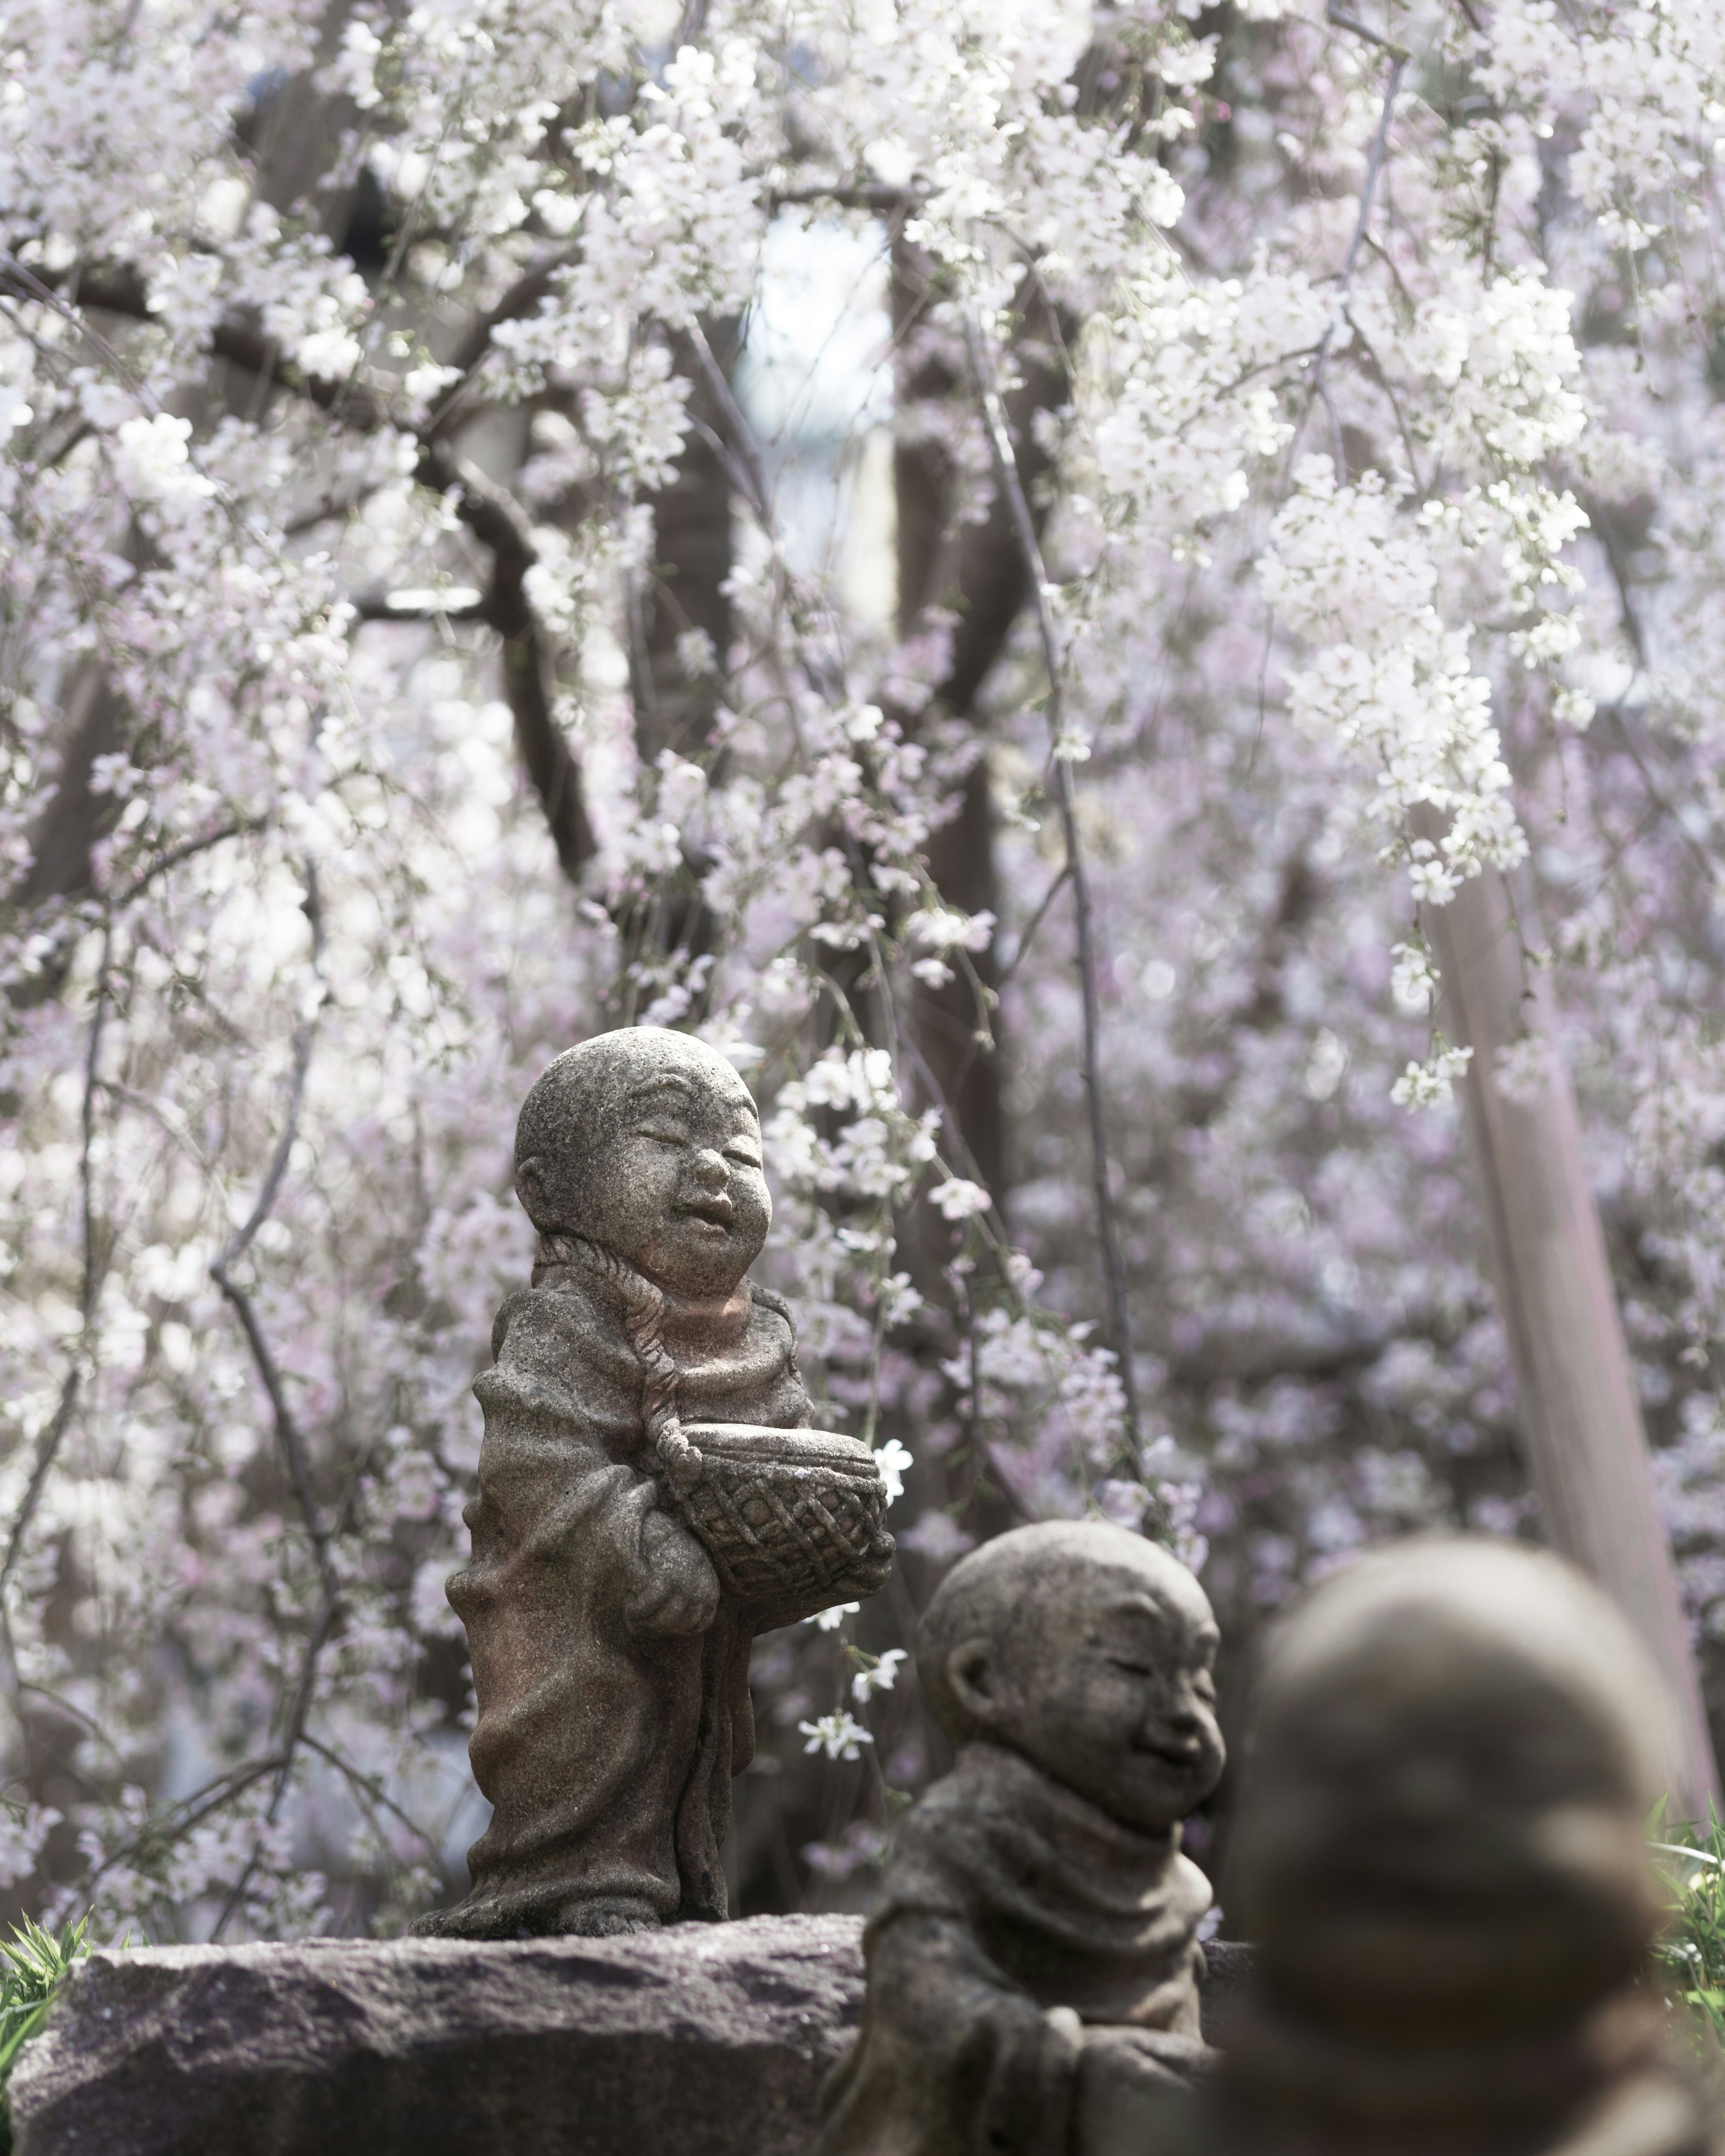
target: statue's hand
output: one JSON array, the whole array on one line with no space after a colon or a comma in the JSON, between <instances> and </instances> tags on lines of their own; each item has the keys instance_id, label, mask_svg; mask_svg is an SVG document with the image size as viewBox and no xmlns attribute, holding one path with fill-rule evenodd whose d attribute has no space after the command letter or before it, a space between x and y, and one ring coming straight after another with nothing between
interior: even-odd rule
<instances>
[{"instance_id":1,"label":"statue's hand","mask_svg":"<svg viewBox=\"0 0 1725 2156\"><path fill-rule=\"evenodd\" d=\"M1200 2080L1216 2065L1219 2055L1199 2037L1174 2031L1101 2025L1085 2030L1085 2059L1081 2071L1154 2083L1171 2076L1183 2082Z\"/></svg>"},{"instance_id":2,"label":"statue's hand","mask_svg":"<svg viewBox=\"0 0 1725 2156\"><path fill-rule=\"evenodd\" d=\"M1082 2156L1132 2156L1162 2145L1189 2102L1191 2084L1200 2078L1217 2056L1198 2039L1173 2033L1108 2026L1086 2028L1078 2065L1070 2148Z\"/></svg>"},{"instance_id":3,"label":"statue's hand","mask_svg":"<svg viewBox=\"0 0 1725 2156\"><path fill-rule=\"evenodd\" d=\"M633 1581L625 1604L625 1618L633 1632L645 1637L673 1637L699 1634L711 1626L717 1612L721 1589L711 1560L700 1542L675 1516L658 1507L655 1486L645 1481L629 1492L627 1502L639 1520Z\"/></svg>"}]
</instances>

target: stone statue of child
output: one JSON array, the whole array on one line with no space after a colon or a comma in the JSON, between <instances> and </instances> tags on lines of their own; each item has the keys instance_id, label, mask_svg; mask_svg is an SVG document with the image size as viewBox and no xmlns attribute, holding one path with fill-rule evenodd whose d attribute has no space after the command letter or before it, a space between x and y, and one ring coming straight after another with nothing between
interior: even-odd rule
<instances>
[{"instance_id":1,"label":"stone statue of child","mask_svg":"<svg viewBox=\"0 0 1725 2156\"><path fill-rule=\"evenodd\" d=\"M916 1669L932 1712L957 1749L954 1768L905 1816L865 1938L868 1995L860 2037L825 2090L820 2156L1059 2156L1085 2148L1139 2086L1182 2078L1209 2061L1199 2033L1198 1924L1212 1898L1206 1878L1180 1851L1180 1821L1217 1784L1225 1756L1214 1710L1214 1620L1198 1582L1164 1549L1101 1522L1020 1527L987 1543L957 1564L932 1600L919 1635Z\"/></svg>"},{"instance_id":2,"label":"stone statue of child","mask_svg":"<svg viewBox=\"0 0 1725 2156\"><path fill-rule=\"evenodd\" d=\"M1484 1541L1430 1541L1370 1556L1322 1584L1286 1625L1267 1666L1234 1837L1227 1898L1256 1948L1253 1982L1226 2030L1224 2064L1199 2098L1113 2146L1114 2156L1709 2156L1719 2130L1672 2045L1671 2014L1647 1976L1647 1953L1663 1914L1646 1848L1645 1819L1667 1785L1668 1725L1659 1676L1615 1609L1581 1576L1543 1553Z\"/></svg>"},{"instance_id":3,"label":"stone statue of child","mask_svg":"<svg viewBox=\"0 0 1725 2156\"><path fill-rule=\"evenodd\" d=\"M785 1305L746 1279L771 1219L755 1104L729 1062L693 1038L644 1026L599 1035L557 1057L532 1087L519 1117L515 1163L516 1193L541 1235L531 1286L504 1304L493 1332L494 1364L475 1383L486 1420L475 1496L466 1509L473 1559L447 1590L467 1632L479 1710L470 1752L476 1782L495 1807L489 1829L470 1852L470 1897L421 1928L466 1938L626 1931L727 1913L718 1848L730 1819L730 1780L753 1755L747 1663L753 1633L810 1613L743 1605L722 1590L711 1559L655 1480L647 1424L655 1398L670 1390L687 1420L803 1428L810 1419Z\"/></svg>"}]
</instances>

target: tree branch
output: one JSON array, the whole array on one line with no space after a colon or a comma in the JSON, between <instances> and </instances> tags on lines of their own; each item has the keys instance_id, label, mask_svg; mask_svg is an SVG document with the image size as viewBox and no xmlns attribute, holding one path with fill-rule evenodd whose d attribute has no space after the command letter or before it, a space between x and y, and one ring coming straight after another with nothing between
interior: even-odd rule
<instances>
[{"instance_id":1,"label":"tree branch","mask_svg":"<svg viewBox=\"0 0 1725 2156\"><path fill-rule=\"evenodd\" d=\"M558 275L578 258L578 243L555 253L516 280L491 309L475 318L454 348L447 363L459 369L461 373L422 430L422 440L441 440L452 435L469 416L467 408L477 371L491 352L494 331L504 322L523 317L549 295Z\"/></svg>"},{"instance_id":2,"label":"tree branch","mask_svg":"<svg viewBox=\"0 0 1725 2156\"><path fill-rule=\"evenodd\" d=\"M495 327L537 305L573 254L565 249L521 278L495 306L472 325L456 353L464 377L422 429L416 477L432 491L457 495L457 513L475 537L493 552L490 588L480 607L459 618L483 619L503 639L503 670L521 756L541 801L564 875L577 884L598 847L586 808L581 770L555 720L549 642L526 596L525 578L537 559L528 519L513 497L455 453L450 437L471 412L465 393L488 352ZM50 307L77 327L124 378L131 380L123 359L84 321L82 310L92 308L145 321L151 318L144 280L133 267L99 265L44 276L0 254L0 290ZM392 418L385 396L362 379L316 377L283 362L277 342L241 318L228 316L211 332L210 352L312 402L356 432L373 432ZM53 289L77 275L75 307ZM405 617L362 605L362 619Z\"/></svg>"},{"instance_id":3,"label":"tree branch","mask_svg":"<svg viewBox=\"0 0 1725 2156\"><path fill-rule=\"evenodd\" d=\"M598 853L598 840L587 810L581 770L555 715L551 654L547 636L526 593L526 579L538 558L527 516L512 495L457 454L447 439L428 440L422 450L417 475L424 485L455 496L456 514L493 556L493 578L477 612L501 636L506 694L513 717L519 752L540 799L564 875L579 887L586 865Z\"/></svg>"},{"instance_id":4,"label":"tree branch","mask_svg":"<svg viewBox=\"0 0 1725 2156\"><path fill-rule=\"evenodd\" d=\"M92 1154L100 1047L110 993L109 972L112 949L111 916L105 926L95 1000L85 1060L85 1082L81 1115L80 1182L83 1254L83 1276L80 1298L81 1325L77 1348L64 1383L56 1410L41 1438L26 1491L10 1532L3 1563L0 1563L0 1601L10 1583L57 1455L76 1409L90 1344L99 1286L94 1205ZM5 1644L16 1682L18 1675L8 1620L5 1628Z\"/></svg>"},{"instance_id":5,"label":"tree branch","mask_svg":"<svg viewBox=\"0 0 1725 2156\"><path fill-rule=\"evenodd\" d=\"M1327 0L1326 19L1334 26L1357 36L1389 55L1392 64L1363 187L1356 223L1344 262L1334 311L1318 346L1312 381L1312 396L1322 398L1332 418L1338 483L1347 482L1347 464L1340 427L1323 380L1327 356L1337 330L1344 318L1348 298L1368 223L1377 186L1386 154L1388 135L1396 97L1411 56L1404 48L1371 29L1341 9L1337 0Z\"/></svg>"},{"instance_id":6,"label":"tree branch","mask_svg":"<svg viewBox=\"0 0 1725 2156\"><path fill-rule=\"evenodd\" d=\"M306 863L307 891L303 905L311 932L311 971L317 992L315 1002L309 999L296 1024L288 1106L283 1128L251 1214L210 1265L210 1275L236 1312L275 1414L278 1438L315 1556L326 1602L332 1604L339 1599L327 1529L312 1487L306 1447L287 1398L281 1374L259 1326L250 1293L234 1279L232 1268L246 1252L275 1205L297 1137L305 1085L324 992L321 968L323 940L321 906L315 863Z\"/></svg>"},{"instance_id":7,"label":"tree branch","mask_svg":"<svg viewBox=\"0 0 1725 2156\"><path fill-rule=\"evenodd\" d=\"M277 1435L313 1552L322 1597L321 1607L305 1647L265 1822L274 1822L285 1793L315 1691L316 1669L340 1608L340 1589L333 1560L331 1534L312 1486L308 1454L279 1369L258 1320L252 1296L233 1276L232 1267L245 1252L274 1206L295 1142L310 1061L324 993L321 970L323 937L321 906L315 863L306 860L307 892L304 905L311 935L311 971L319 994L305 1006L296 1028L288 1110L282 1132L252 1212L210 1265L211 1276L236 1312L275 1415ZM260 1832L244 1868L228 1897L211 1934L218 1939L240 1901L259 1861L263 1844Z\"/></svg>"},{"instance_id":8,"label":"tree branch","mask_svg":"<svg viewBox=\"0 0 1725 2156\"><path fill-rule=\"evenodd\" d=\"M1124 1397L1126 1450L1135 1475L1142 1477L1142 1454L1127 1296L1111 1188L1101 1078L1101 1019L1091 898L1080 839L1070 757L1063 753L1061 667L1048 598L1049 584L1034 521L1022 484L1007 419L974 316L967 311L964 325L973 371L988 427L999 479L1008 499L1031 590L1049 683L1049 719L1068 872L1073 887L1084 1024L1084 1070L1091 1143L1094 1188L1112 1338Z\"/></svg>"}]
</instances>

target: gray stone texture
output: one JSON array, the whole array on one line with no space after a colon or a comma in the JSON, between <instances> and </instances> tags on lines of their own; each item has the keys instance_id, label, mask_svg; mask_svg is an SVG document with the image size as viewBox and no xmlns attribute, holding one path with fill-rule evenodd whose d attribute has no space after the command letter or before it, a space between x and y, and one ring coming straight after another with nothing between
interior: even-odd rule
<instances>
[{"instance_id":1,"label":"gray stone texture","mask_svg":"<svg viewBox=\"0 0 1725 2156\"><path fill-rule=\"evenodd\" d=\"M1137 2125L1142 2112L1213 2067L1201 2021L1199 1924L1212 1900L1209 1881L1180 1851L1181 1823L1214 1786L1224 1763L1212 1675L1219 1635L1203 1589L1172 1554L1138 1535L1098 1521L1022 1527L985 1543L952 1568L931 1602L919 1631L916 1666L926 1702L957 1752L953 1767L901 1821L866 1936L867 2005L860 2041L828 2089L819 2156L1043 2156L1150 2148Z\"/></svg>"},{"instance_id":2,"label":"gray stone texture","mask_svg":"<svg viewBox=\"0 0 1725 2156\"><path fill-rule=\"evenodd\" d=\"M468 1856L473 1892L421 1927L432 1934L511 1940L525 1934L612 1935L728 1912L720 1851L730 1817L732 1782L754 1750L747 1667L754 1635L879 1589L893 1561L883 1483L870 1447L850 1437L814 1430L787 1306L747 1277L772 1219L754 1101L729 1063L697 1040L647 1026L598 1035L557 1059L531 1090L516 1131L516 1191L541 1235L531 1286L507 1299L493 1328L494 1364L475 1383L486 1422L475 1494L465 1511L473 1556L447 1589L466 1632L479 1713L469 1756L493 1816Z\"/></svg>"},{"instance_id":3,"label":"gray stone texture","mask_svg":"<svg viewBox=\"0 0 1725 2156\"><path fill-rule=\"evenodd\" d=\"M616 2156L649 2151L799 2156L809 2142L818 2087L856 2019L862 1982L855 1920L763 1918L720 1926L690 1925L621 1938L476 1942L430 1940L147 1949L94 1957L18 2069L12 2089L19 2156Z\"/></svg>"},{"instance_id":4,"label":"gray stone texture","mask_svg":"<svg viewBox=\"0 0 1725 2156\"><path fill-rule=\"evenodd\" d=\"M804 2156L814 2138L819 2083L855 2034L863 1994L859 1918L791 1917L680 1927L625 1938L541 1939L507 1943L424 1940L147 1948L97 1954L80 1969L42 2037L24 2052L11 2087L19 2156ZM1244 1948L1212 1948L1205 2018L1237 1990Z\"/></svg>"}]
</instances>

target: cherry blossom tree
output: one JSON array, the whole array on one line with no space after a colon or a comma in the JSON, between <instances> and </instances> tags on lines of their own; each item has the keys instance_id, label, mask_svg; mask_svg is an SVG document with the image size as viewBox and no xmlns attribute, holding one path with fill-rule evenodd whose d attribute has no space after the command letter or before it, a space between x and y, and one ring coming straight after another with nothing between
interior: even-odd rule
<instances>
[{"instance_id":1,"label":"cherry blossom tree","mask_svg":"<svg viewBox=\"0 0 1725 2156\"><path fill-rule=\"evenodd\" d=\"M762 1643L762 1763L743 1784L733 1862L744 1907L859 1893L897 1803L941 1762L905 1663L918 1603L955 1553L1014 1519L1096 1507L1199 1558L1235 1645L1299 1582L1371 1537L1434 1523L1541 1532L1455 1081L1523 1102L1571 1086L1689 1619L1716 1704L1725 1611L1725 1440L1712 1364L1725 1315L1716 532L1725 480L1714 153L1725 133L1725 32L1699 0L1629 11L1587 4L1082 6L1076 0L349 4L8 0L0 46L0 635L7 1240L0 1584L10 1892L167 1938L394 1926L459 1880L468 1681L442 1581L460 1557L490 1315L531 1259L508 1178L514 1107L551 1053L607 1024L687 1026L734 1057L762 1100L778 1212L766 1270L794 1303L821 1412L880 1452L906 1557L886 1594ZM1499 892L1544 1016L1477 1049L1450 1015L1441 949L1459 901ZM879 329L807 415L828 332L772 343L788 262L855 263ZM892 521L860 578L870 500Z\"/></svg>"}]
</instances>

